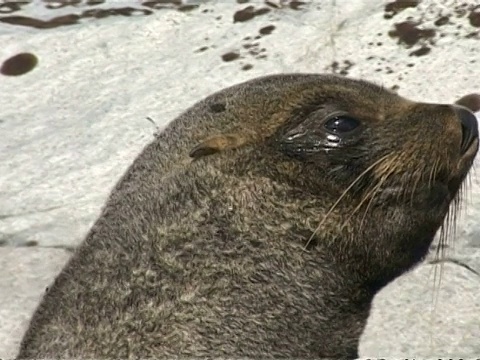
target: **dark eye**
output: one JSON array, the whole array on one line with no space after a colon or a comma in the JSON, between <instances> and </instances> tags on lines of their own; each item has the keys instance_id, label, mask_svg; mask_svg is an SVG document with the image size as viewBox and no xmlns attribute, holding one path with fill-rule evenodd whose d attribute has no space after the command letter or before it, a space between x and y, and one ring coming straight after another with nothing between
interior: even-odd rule
<instances>
[{"instance_id":1,"label":"dark eye","mask_svg":"<svg viewBox=\"0 0 480 360\"><path fill-rule=\"evenodd\" d=\"M334 134L340 134L347 133L352 131L360 125L359 121L351 117L340 115L342 116L336 116L328 120L324 125L326 129L330 132Z\"/></svg>"}]
</instances>

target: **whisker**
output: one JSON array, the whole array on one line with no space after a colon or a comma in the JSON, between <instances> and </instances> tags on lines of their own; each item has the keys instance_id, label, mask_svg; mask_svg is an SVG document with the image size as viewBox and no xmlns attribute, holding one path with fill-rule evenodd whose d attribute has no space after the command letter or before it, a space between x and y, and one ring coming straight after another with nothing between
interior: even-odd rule
<instances>
[{"instance_id":1,"label":"whisker","mask_svg":"<svg viewBox=\"0 0 480 360\"><path fill-rule=\"evenodd\" d=\"M376 161L361 173L344 191L337 200L332 206L323 218L310 237L303 249L306 250L312 240L318 231L325 222L328 217L333 211L340 202L346 195L365 175L390 156L390 154L387 154Z\"/></svg>"},{"instance_id":2,"label":"whisker","mask_svg":"<svg viewBox=\"0 0 480 360\"><path fill-rule=\"evenodd\" d=\"M406 189L410 189L411 188L410 200L410 204L413 205L414 198L417 187L422 178L422 173L420 172L415 176L415 180L412 186L405 186ZM431 186L429 183L429 187Z\"/></svg>"},{"instance_id":3,"label":"whisker","mask_svg":"<svg viewBox=\"0 0 480 360\"><path fill-rule=\"evenodd\" d=\"M438 245L435 253L434 264L434 277L433 300L433 307L432 316L434 316L438 303L442 280L444 272L444 262L442 260L447 258L447 252L454 250L455 240L457 233L457 227L456 227L459 214L462 210L461 204L463 203L465 194L468 193L468 189L471 184L471 181L463 181L457 193L450 206L440 230ZM449 248L449 239L451 240L452 248ZM470 180L470 174L468 174L466 180ZM439 270L436 266L440 266Z\"/></svg>"},{"instance_id":4,"label":"whisker","mask_svg":"<svg viewBox=\"0 0 480 360\"><path fill-rule=\"evenodd\" d=\"M369 209L380 189L383 185L384 184L386 179L388 176L384 177L382 177L380 181L373 189L373 194L372 194L369 202L368 203L361 221L360 224L360 231L363 227L363 225L367 214ZM364 203L363 199L362 201L362 205Z\"/></svg>"},{"instance_id":5,"label":"whisker","mask_svg":"<svg viewBox=\"0 0 480 360\"><path fill-rule=\"evenodd\" d=\"M343 230L350 220L353 217L366 201L370 199L370 200L364 215L362 218L359 229L359 233L362 230L363 224L366 214L368 210L368 207L372 202L374 197L377 192L379 188L383 183L383 182L378 184L374 187L364 196L360 202L348 217L343 223L341 227L341 230Z\"/></svg>"}]
</instances>

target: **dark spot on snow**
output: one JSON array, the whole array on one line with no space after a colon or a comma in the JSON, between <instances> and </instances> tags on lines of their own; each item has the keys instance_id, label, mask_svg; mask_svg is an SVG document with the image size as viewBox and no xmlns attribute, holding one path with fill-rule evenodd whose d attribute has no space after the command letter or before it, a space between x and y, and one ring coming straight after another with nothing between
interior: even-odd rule
<instances>
[{"instance_id":1,"label":"dark spot on snow","mask_svg":"<svg viewBox=\"0 0 480 360\"><path fill-rule=\"evenodd\" d=\"M142 15L148 15L152 14L152 11L144 9L140 9L129 7L125 7L123 8L101 9L92 9L84 11L81 16L83 18L93 17L94 18L105 18L111 16L121 15L123 16Z\"/></svg>"},{"instance_id":2,"label":"dark spot on snow","mask_svg":"<svg viewBox=\"0 0 480 360\"><path fill-rule=\"evenodd\" d=\"M272 33L275 28L275 26L273 25L268 25L270 26L266 26L260 29L259 32L262 35L268 35Z\"/></svg>"},{"instance_id":3,"label":"dark spot on snow","mask_svg":"<svg viewBox=\"0 0 480 360\"><path fill-rule=\"evenodd\" d=\"M301 10L301 6L305 4L304 2L298 1L292 1L289 3L289 7L294 10Z\"/></svg>"},{"instance_id":4,"label":"dark spot on snow","mask_svg":"<svg viewBox=\"0 0 480 360\"><path fill-rule=\"evenodd\" d=\"M0 14L11 14L15 12L21 12L14 15L0 17L0 22L6 23L11 25L26 26L41 29L50 29L62 26L78 24L83 19L89 18L100 19L112 16L144 16L152 14L152 10L168 9L172 9L183 12L194 10L199 7L199 4L189 4L181 0L154 0L138 1L132 6L104 8L98 8L98 5L110 3L105 0L44 0L37 2L46 9L55 11L62 8L71 8L72 12L48 19L43 19L30 15L23 11L26 6L32 3L32 0L22 0L18 1L8 0L4 0L0 5ZM118 5L126 2L117 2ZM205 9L204 12L209 12L209 9Z\"/></svg>"},{"instance_id":5,"label":"dark spot on snow","mask_svg":"<svg viewBox=\"0 0 480 360\"><path fill-rule=\"evenodd\" d=\"M417 6L420 2L420 0L396 0L392 2L387 4L386 5L384 9L385 11L384 18L389 19L393 18L396 15L404 10L408 8L413 8Z\"/></svg>"},{"instance_id":6,"label":"dark spot on snow","mask_svg":"<svg viewBox=\"0 0 480 360\"><path fill-rule=\"evenodd\" d=\"M254 18L254 17L262 15L267 13L270 12L270 9L266 8L255 9L254 6L247 6L247 7L243 9L236 12L235 13L233 17L234 23L239 22L243 22L248 21Z\"/></svg>"},{"instance_id":7,"label":"dark spot on snow","mask_svg":"<svg viewBox=\"0 0 480 360\"><path fill-rule=\"evenodd\" d=\"M247 71L253 68L253 65L251 64L246 64L242 66L242 70L245 71Z\"/></svg>"},{"instance_id":8,"label":"dark spot on snow","mask_svg":"<svg viewBox=\"0 0 480 360\"><path fill-rule=\"evenodd\" d=\"M441 26L446 25L449 21L450 17L448 16L443 16L439 18L434 22L435 27L436 26Z\"/></svg>"},{"instance_id":9,"label":"dark spot on snow","mask_svg":"<svg viewBox=\"0 0 480 360\"><path fill-rule=\"evenodd\" d=\"M480 9L473 9L470 13L468 17L470 24L475 27L480 27Z\"/></svg>"},{"instance_id":10,"label":"dark spot on snow","mask_svg":"<svg viewBox=\"0 0 480 360\"><path fill-rule=\"evenodd\" d=\"M7 76L17 76L22 75L32 70L36 66L38 62L38 58L34 54L28 53L20 53L4 61L0 68L0 73Z\"/></svg>"},{"instance_id":11,"label":"dark spot on snow","mask_svg":"<svg viewBox=\"0 0 480 360\"><path fill-rule=\"evenodd\" d=\"M24 246L29 247L31 247L38 246L38 242L34 240L30 240L26 242L25 242Z\"/></svg>"},{"instance_id":12,"label":"dark spot on snow","mask_svg":"<svg viewBox=\"0 0 480 360\"><path fill-rule=\"evenodd\" d=\"M419 49L414 51L409 54L409 56L418 56L416 57L424 56L431 52L431 48L426 46L424 46L420 48Z\"/></svg>"},{"instance_id":13,"label":"dark spot on snow","mask_svg":"<svg viewBox=\"0 0 480 360\"><path fill-rule=\"evenodd\" d=\"M177 7L182 5L182 1L180 0L150 0L142 3L143 6L146 6L154 9L158 9L171 8L172 5ZM169 5L171 6L166 6Z\"/></svg>"},{"instance_id":14,"label":"dark spot on snow","mask_svg":"<svg viewBox=\"0 0 480 360\"><path fill-rule=\"evenodd\" d=\"M87 3L85 4L92 6L101 5L99 4L105 3L105 0L87 0Z\"/></svg>"},{"instance_id":15,"label":"dark spot on snow","mask_svg":"<svg viewBox=\"0 0 480 360\"><path fill-rule=\"evenodd\" d=\"M295 0L285 1L280 1L280 3L276 3L268 0L264 1L266 5L276 9L280 9L286 7L287 5L290 9L297 10L302 10L301 6L307 4L304 2Z\"/></svg>"},{"instance_id":16,"label":"dark spot on snow","mask_svg":"<svg viewBox=\"0 0 480 360\"><path fill-rule=\"evenodd\" d=\"M203 52L209 49L209 48L208 46L204 46L200 48L196 50L195 49L195 53L198 53Z\"/></svg>"},{"instance_id":17,"label":"dark spot on snow","mask_svg":"<svg viewBox=\"0 0 480 360\"><path fill-rule=\"evenodd\" d=\"M0 22L16 25L31 27L39 29L49 29L64 26L78 24L80 19L85 18L94 18L98 19L113 16L149 15L153 12L146 9L142 9L130 7L122 7L124 8L100 9L92 9L86 10L79 14L70 14L53 18L49 20L42 20L25 16L9 16L0 18Z\"/></svg>"},{"instance_id":18,"label":"dark spot on snow","mask_svg":"<svg viewBox=\"0 0 480 360\"><path fill-rule=\"evenodd\" d=\"M227 53L226 53L221 56L223 61L228 62L238 59L240 56L240 54L236 52L229 52Z\"/></svg>"},{"instance_id":19,"label":"dark spot on snow","mask_svg":"<svg viewBox=\"0 0 480 360\"><path fill-rule=\"evenodd\" d=\"M465 38L469 39L473 38L476 39L480 39L480 33L479 31L476 31L472 32L466 35Z\"/></svg>"},{"instance_id":20,"label":"dark spot on snow","mask_svg":"<svg viewBox=\"0 0 480 360\"><path fill-rule=\"evenodd\" d=\"M7 14L15 12L21 10L22 6L30 3L30 1L7 1L1 4L0 5L0 14Z\"/></svg>"},{"instance_id":21,"label":"dark spot on snow","mask_svg":"<svg viewBox=\"0 0 480 360\"><path fill-rule=\"evenodd\" d=\"M31 27L39 29L48 29L63 26L77 24L80 17L79 15L70 14L70 15L61 16L53 18L47 21L37 19L24 16L12 16L4 17L0 18L0 22L7 23L13 25L17 25Z\"/></svg>"},{"instance_id":22,"label":"dark spot on snow","mask_svg":"<svg viewBox=\"0 0 480 360\"><path fill-rule=\"evenodd\" d=\"M332 62L332 65L331 63L330 67L333 73L338 74L345 76L348 75L350 69L353 67L354 63L348 60L344 60L346 61L343 61L342 65L337 61Z\"/></svg>"},{"instance_id":23,"label":"dark spot on snow","mask_svg":"<svg viewBox=\"0 0 480 360\"><path fill-rule=\"evenodd\" d=\"M178 7L178 11L185 12L191 11L199 7L199 5L197 4L191 4L189 5L183 5Z\"/></svg>"},{"instance_id":24,"label":"dark spot on snow","mask_svg":"<svg viewBox=\"0 0 480 360\"><path fill-rule=\"evenodd\" d=\"M280 7L279 5L270 1L266 0L265 3L266 5L276 9L279 9Z\"/></svg>"},{"instance_id":25,"label":"dark spot on snow","mask_svg":"<svg viewBox=\"0 0 480 360\"><path fill-rule=\"evenodd\" d=\"M81 0L51 0L47 2L45 6L48 9L57 9L69 6L76 6L80 4L81 2Z\"/></svg>"},{"instance_id":26,"label":"dark spot on snow","mask_svg":"<svg viewBox=\"0 0 480 360\"><path fill-rule=\"evenodd\" d=\"M395 24L395 30L392 30L388 33L390 37L399 39L399 43L403 43L408 46L412 46L416 44L421 40L431 39L436 35L436 31L433 29L421 29L417 26L420 24L409 21L399 23Z\"/></svg>"}]
</instances>

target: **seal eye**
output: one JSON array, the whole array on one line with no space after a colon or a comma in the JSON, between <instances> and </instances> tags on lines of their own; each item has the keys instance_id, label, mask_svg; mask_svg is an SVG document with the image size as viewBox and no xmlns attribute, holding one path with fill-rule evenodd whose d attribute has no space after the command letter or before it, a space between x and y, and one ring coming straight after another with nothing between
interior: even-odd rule
<instances>
[{"instance_id":1,"label":"seal eye","mask_svg":"<svg viewBox=\"0 0 480 360\"><path fill-rule=\"evenodd\" d=\"M336 116L330 119L326 122L324 126L330 132L334 134L342 134L350 132L357 128L361 123L357 120L349 116L339 115L341 116Z\"/></svg>"}]
</instances>

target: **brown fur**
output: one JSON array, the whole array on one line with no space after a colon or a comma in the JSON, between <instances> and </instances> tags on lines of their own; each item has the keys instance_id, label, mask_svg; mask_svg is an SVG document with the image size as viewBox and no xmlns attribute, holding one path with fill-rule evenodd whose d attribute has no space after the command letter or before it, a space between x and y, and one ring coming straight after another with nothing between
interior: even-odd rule
<instances>
[{"instance_id":1,"label":"brown fur","mask_svg":"<svg viewBox=\"0 0 480 360\"><path fill-rule=\"evenodd\" d=\"M193 106L174 121L142 152L115 187L103 211L88 236L45 295L22 342L18 358L166 358L171 356L277 358L357 358L358 341L368 317L373 296L384 286L423 259L472 163L478 147L478 137L461 156L462 130L454 106L412 102L370 83L326 75L293 74L263 77L222 90ZM342 146L326 148L325 121L340 113L360 121L361 128L342 138Z\"/></svg>"}]
</instances>

